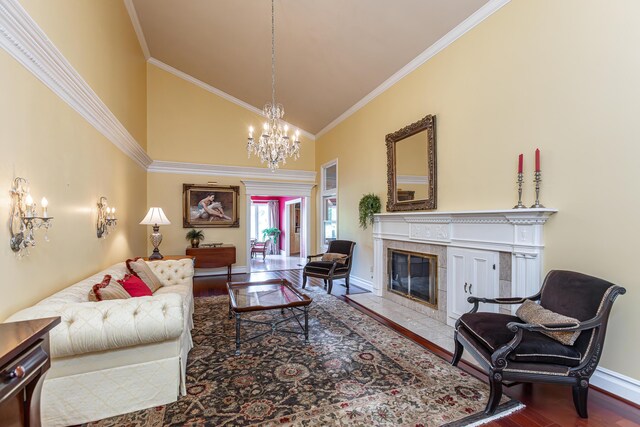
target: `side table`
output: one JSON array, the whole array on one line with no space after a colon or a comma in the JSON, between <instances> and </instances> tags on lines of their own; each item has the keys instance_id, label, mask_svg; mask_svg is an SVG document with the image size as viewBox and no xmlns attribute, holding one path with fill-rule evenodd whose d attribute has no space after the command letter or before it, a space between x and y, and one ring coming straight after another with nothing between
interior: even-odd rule
<instances>
[{"instance_id":1,"label":"side table","mask_svg":"<svg viewBox=\"0 0 640 427\"><path fill-rule=\"evenodd\" d=\"M4 323L0 323L0 424L10 426L40 427L41 423L40 414L40 397L45 373L50 367L49 331L61 322L59 317Z\"/></svg>"}]
</instances>

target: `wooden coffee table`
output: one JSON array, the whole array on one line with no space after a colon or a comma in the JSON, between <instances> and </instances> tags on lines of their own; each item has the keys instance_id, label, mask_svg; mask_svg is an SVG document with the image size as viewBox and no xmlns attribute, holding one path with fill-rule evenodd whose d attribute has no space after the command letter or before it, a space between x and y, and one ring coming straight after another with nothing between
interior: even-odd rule
<instances>
[{"instance_id":1,"label":"wooden coffee table","mask_svg":"<svg viewBox=\"0 0 640 427\"><path fill-rule=\"evenodd\" d=\"M246 342L276 331L295 334L304 334L305 344L309 342L308 309L312 301L310 297L300 292L288 281L284 279L273 279L259 282L228 282L227 287L230 299L229 304L229 319L235 312L236 326L236 355L240 355L241 333L241 324L260 324L270 326L271 330L254 335L244 340ZM265 322L242 319L242 314L260 311L266 311L280 309L283 318L274 322ZM279 325L292 319L296 320L302 331L278 328ZM287 309L291 315L284 316Z\"/></svg>"}]
</instances>

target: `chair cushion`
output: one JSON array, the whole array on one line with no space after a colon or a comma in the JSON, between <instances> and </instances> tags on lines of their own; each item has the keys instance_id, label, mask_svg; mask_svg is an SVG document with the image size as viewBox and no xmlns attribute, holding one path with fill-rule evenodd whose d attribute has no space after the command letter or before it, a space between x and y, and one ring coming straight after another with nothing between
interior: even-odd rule
<instances>
[{"instance_id":1,"label":"chair cushion","mask_svg":"<svg viewBox=\"0 0 640 427\"><path fill-rule=\"evenodd\" d=\"M321 260L324 261L332 261L337 260L337 262L343 264L345 263L345 259L348 255L337 253L329 253L329 252L323 254Z\"/></svg>"},{"instance_id":2,"label":"chair cushion","mask_svg":"<svg viewBox=\"0 0 640 427\"><path fill-rule=\"evenodd\" d=\"M313 261L306 264L304 268L304 272L307 273L322 274L327 275L332 267L334 262L328 261ZM334 274L339 274L348 272L348 267L344 265L338 264L334 270Z\"/></svg>"},{"instance_id":3,"label":"chair cushion","mask_svg":"<svg viewBox=\"0 0 640 427\"><path fill-rule=\"evenodd\" d=\"M581 354L575 347L564 345L547 336L537 332L524 331L522 341L508 357L511 361L524 362L557 364L572 367L580 364ZM515 333L509 331L506 325L510 322L522 323L518 317L504 314L480 312L482 313L464 313L460 318L461 325L475 337L479 343L492 352L506 344L514 337Z\"/></svg>"}]
</instances>

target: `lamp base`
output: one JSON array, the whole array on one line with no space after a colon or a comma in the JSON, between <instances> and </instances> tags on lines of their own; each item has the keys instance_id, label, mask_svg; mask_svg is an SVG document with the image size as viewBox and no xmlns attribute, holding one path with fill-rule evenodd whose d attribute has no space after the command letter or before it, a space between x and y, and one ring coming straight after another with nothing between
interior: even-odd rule
<instances>
[{"instance_id":1,"label":"lamp base","mask_svg":"<svg viewBox=\"0 0 640 427\"><path fill-rule=\"evenodd\" d=\"M162 235L159 231L159 227L157 224L153 226L153 232L150 237L151 242L154 247L153 253L149 256L149 260L157 260L164 259L162 255L159 251L158 247L162 241Z\"/></svg>"}]
</instances>

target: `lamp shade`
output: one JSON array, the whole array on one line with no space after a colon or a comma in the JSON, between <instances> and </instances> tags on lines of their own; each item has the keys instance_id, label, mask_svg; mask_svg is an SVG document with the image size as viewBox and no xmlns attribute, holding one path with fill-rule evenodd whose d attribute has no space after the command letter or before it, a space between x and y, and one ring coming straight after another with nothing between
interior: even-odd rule
<instances>
[{"instance_id":1,"label":"lamp shade","mask_svg":"<svg viewBox=\"0 0 640 427\"><path fill-rule=\"evenodd\" d=\"M148 212L144 219L139 223L142 225L167 225L171 224L171 223L163 212L162 208L158 207L151 207Z\"/></svg>"}]
</instances>

